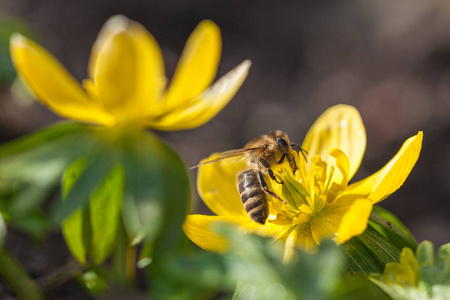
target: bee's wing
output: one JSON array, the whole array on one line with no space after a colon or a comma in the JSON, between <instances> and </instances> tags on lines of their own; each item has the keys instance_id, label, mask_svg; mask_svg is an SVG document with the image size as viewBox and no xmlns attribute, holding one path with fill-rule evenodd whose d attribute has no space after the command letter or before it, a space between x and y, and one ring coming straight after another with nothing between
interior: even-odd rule
<instances>
[{"instance_id":1,"label":"bee's wing","mask_svg":"<svg viewBox=\"0 0 450 300\"><path fill-rule=\"evenodd\" d=\"M245 148L226 151L222 153L221 152L218 158L217 158L202 162L197 165L190 168L190 169L194 169L202 165L216 162L228 159L236 158L237 159L241 159L245 158L247 154L253 151L260 151L265 149L261 147L254 147L252 148Z\"/></svg>"},{"instance_id":2,"label":"bee's wing","mask_svg":"<svg viewBox=\"0 0 450 300\"><path fill-rule=\"evenodd\" d=\"M232 157L233 157L237 155L244 155L250 152L255 151L261 151L265 149L266 148L260 147L250 147L248 148L244 148L232 150L227 151L220 154L220 156L225 158Z\"/></svg>"}]
</instances>

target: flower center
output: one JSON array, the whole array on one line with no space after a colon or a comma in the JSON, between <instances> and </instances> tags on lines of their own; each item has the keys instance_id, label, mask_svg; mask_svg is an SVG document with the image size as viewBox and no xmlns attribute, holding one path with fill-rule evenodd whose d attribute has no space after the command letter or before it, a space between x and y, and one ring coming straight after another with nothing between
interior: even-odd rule
<instances>
[{"instance_id":1,"label":"flower center","mask_svg":"<svg viewBox=\"0 0 450 300\"><path fill-rule=\"evenodd\" d=\"M294 172L290 167L283 165L276 171L276 175L284 184L271 183L274 190L284 201L272 197L269 203L270 214L269 222L280 225L293 225L305 224L320 213L324 208L333 203L338 196L346 189L348 181L349 165L347 156L340 149L331 149L329 155L335 158L335 162L330 164L324 161L319 155L309 158L309 162L299 158L298 153L294 152L293 155L298 169Z\"/></svg>"}]
</instances>

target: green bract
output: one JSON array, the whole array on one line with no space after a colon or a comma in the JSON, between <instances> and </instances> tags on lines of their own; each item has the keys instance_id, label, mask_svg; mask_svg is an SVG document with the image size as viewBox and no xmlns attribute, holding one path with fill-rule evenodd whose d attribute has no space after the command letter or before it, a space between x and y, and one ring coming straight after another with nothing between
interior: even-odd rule
<instances>
[{"instance_id":1,"label":"green bract","mask_svg":"<svg viewBox=\"0 0 450 300\"><path fill-rule=\"evenodd\" d=\"M358 236L353 238L345 243L345 250L347 257L347 268L351 275L361 276L366 276L374 272L382 272L385 264L392 262L398 262L401 250L404 247L416 248L416 244L414 238L408 230L394 215L377 205L375 205L369 219L368 227L364 233Z\"/></svg>"},{"instance_id":2,"label":"green bract","mask_svg":"<svg viewBox=\"0 0 450 300\"><path fill-rule=\"evenodd\" d=\"M401 253L400 262L386 264L383 274L371 274L370 279L380 287L395 300L426 299L437 299L441 300L450 299L450 243L441 246L435 259L434 245L428 241L424 241L418 247L415 254L410 248L404 248Z\"/></svg>"}]
</instances>

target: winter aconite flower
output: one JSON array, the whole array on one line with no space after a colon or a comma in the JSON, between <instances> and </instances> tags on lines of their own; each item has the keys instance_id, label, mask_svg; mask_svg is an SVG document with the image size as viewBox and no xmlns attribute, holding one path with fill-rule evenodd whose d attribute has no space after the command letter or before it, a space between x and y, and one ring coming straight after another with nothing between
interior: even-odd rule
<instances>
[{"instance_id":1,"label":"winter aconite flower","mask_svg":"<svg viewBox=\"0 0 450 300\"><path fill-rule=\"evenodd\" d=\"M249 60L244 62L209 87L215 76L221 53L221 38L219 28L211 21L202 21L191 35L188 40L170 84L166 78L162 53L154 37L140 24L119 15L109 19L100 32L91 53L88 69L88 79L83 80L81 87L69 73L51 54L34 42L19 34L14 34L11 39L11 55L19 75L39 100L56 113L66 118L78 121L98 124L110 127L115 126L131 125L139 127L149 127L162 130L174 130L198 127L213 118L233 97L245 79L250 65Z\"/></svg>"},{"instance_id":2,"label":"winter aconite flower","mask_svg":"<svg viewBox=\"0 0 450 300\"><path fill-rule=\"evenodd\" d=\"M375 174L353 184L348 184L360 165L366 146L366 136L365 129L358 111L353 107L345 105L337 105L323 113L308 132L301 147L309 153L305 159L295 151L294 156L298 169L294 172L287 162L274 169L275 175L283 184L270 180L270 189L278 195L282 200L271 197L269 202L270 216L264 225L252 221L243 208L236 186L236 174L246 166L246 162L231 159L200 165L198 177L198 190L204 202L216 215L189 215L184 225L184 230L190 239L204 249L220 251L226 248L226 241L215 233L213 228L215 223L224 222L237 224L242 231L255 233L266 236L270 236L285 243L285 258L290 258L296 245L306 249L314 249L323 238L334 238L338 243L342 243L364 232L367 227L368 220L373 205L384 199L400 187L412 169L418 158L422 142L422 132L407 140L400 150L388 164ZM214 154L203 161L217 158L219 154Z\"/></svg>"},{"instance_id":3,"label":"winter aconite flower","mask_svg":"<svg viewBox=\"0 0 450 300\"><path fill-rule=\"evenodd\" d=\"M219 28L211 21L202 21L188 39L171 82L166 78L162 53L155 39L142 25L123 16L114 16L106 22L93 46L87 71L88 77L80 85L54 57L39 45L19 34L13 34L10 43L11 57L19 75L39 101L61 116L76 121L53 125L10 145L2 152L5 163L0 164L0 173L15 182L19 178L25 189L35 190L34 184L42 191L27 198L27 207L33 208L44 201L62 176L62 196L53 206L51 217L57 223L61 223L63 235L72 254L82 263L91 262L102 264L116 249L124 249L118 243L135 245L144 240L151 246L153 255L175 248L182 234L181 228L190 199L189 183L187 170L179 155L154 134L142 129L176 130L198 127L214 117L233 97L247 76L250 62L245 61L209 87L215 77L221 53L221 37ZM119 258L127 265L126 270L133 269L132 260Z\"/></svg>"}]
</instances>

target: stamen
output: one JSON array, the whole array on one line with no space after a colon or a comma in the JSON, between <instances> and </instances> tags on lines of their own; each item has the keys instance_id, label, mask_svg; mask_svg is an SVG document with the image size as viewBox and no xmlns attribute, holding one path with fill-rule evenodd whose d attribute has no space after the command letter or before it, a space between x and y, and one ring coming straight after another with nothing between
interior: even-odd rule
<instances>
[{"instance_id":1,"label":"stamen","mask_svg":"<svg viewBox=\"0 0 450 300\"><path fill-rule=\"evenodd\" d=\"M300 212L304 213L305 214L310 214L308 215L312 214L312 210L311 210L310 206L303 204L299 207Z\"/></svg>"},{"instance_id":2,"label":"stamen","mask_svg":"<svg viewBox=\"0 0 450 300\"><path fill-rule=\"evenodd\" d=\"M320 191L319 187L315 186L314 185L313 190L315 194L316 195L320 195Z\"/></svg>"},{"instance_id":3,"label":"stamen","mask_svg":"<svg viewBox=\"0 0 450 300\"><path fill-rule=\"evenodd\" d=\"M326 191L324 190L325 186L323 182L322 181L318 181L318 185L321 192L322 192Z\"/></svg>"},{"instance_id":4,"label":"stamen","mask_svg":"<svg viewBox=\"0 0 450 300\"><path fill-rule=\"evenodd\" d=\"M267 221L279 225L298 224L304 224L309 222L311 218L321 211L327 203L327 202L335 191L336 183L332 181L336 170L336 166L330 165L318 155L309 158L312 164L308 168L304 161L300 161L297 153L293 153L293 158L297 163L298 168L295 173L290 167L284 165L274 169L274 175L277 180L285 183L282 185L276 185L278 192L283 200L273 198L269 203L272 218Z\"/></svg>"},{"instance_id":5,"label":"stamen","mask_svg":"<svg viewBox=\"0 0 450 300\"><path fill-rule=\"evenodd\" d=\"M325 195L320 195L319 197L320 201L318 201L318 205L316 207L317 210L315 211L321 211L325 205L325 204L327 200L327 196Z\"/></svg>"},{"instance_id":6,"label":"stamen","mask_svg":"<svg viewBox=\"0 0 450 300\"><path fill-rule=\"evenodd\" d=\"M304 214L300 213L293 219L292 223L297 224L304 224L308 222L311 218L311 216L307 214Z\"/></svg>"},{"instance_id":7,"label":"stamen","mask_svg":"<svg viewBox=\"0 0 450 300\"><path fill-rule=\"evenodd\" d=\"M322 176L320 176L323 170L324 169L320 166L316 165L314 168L314 172L316 176L316 178L320 178Z\"/></svg>"}]
</instances>

